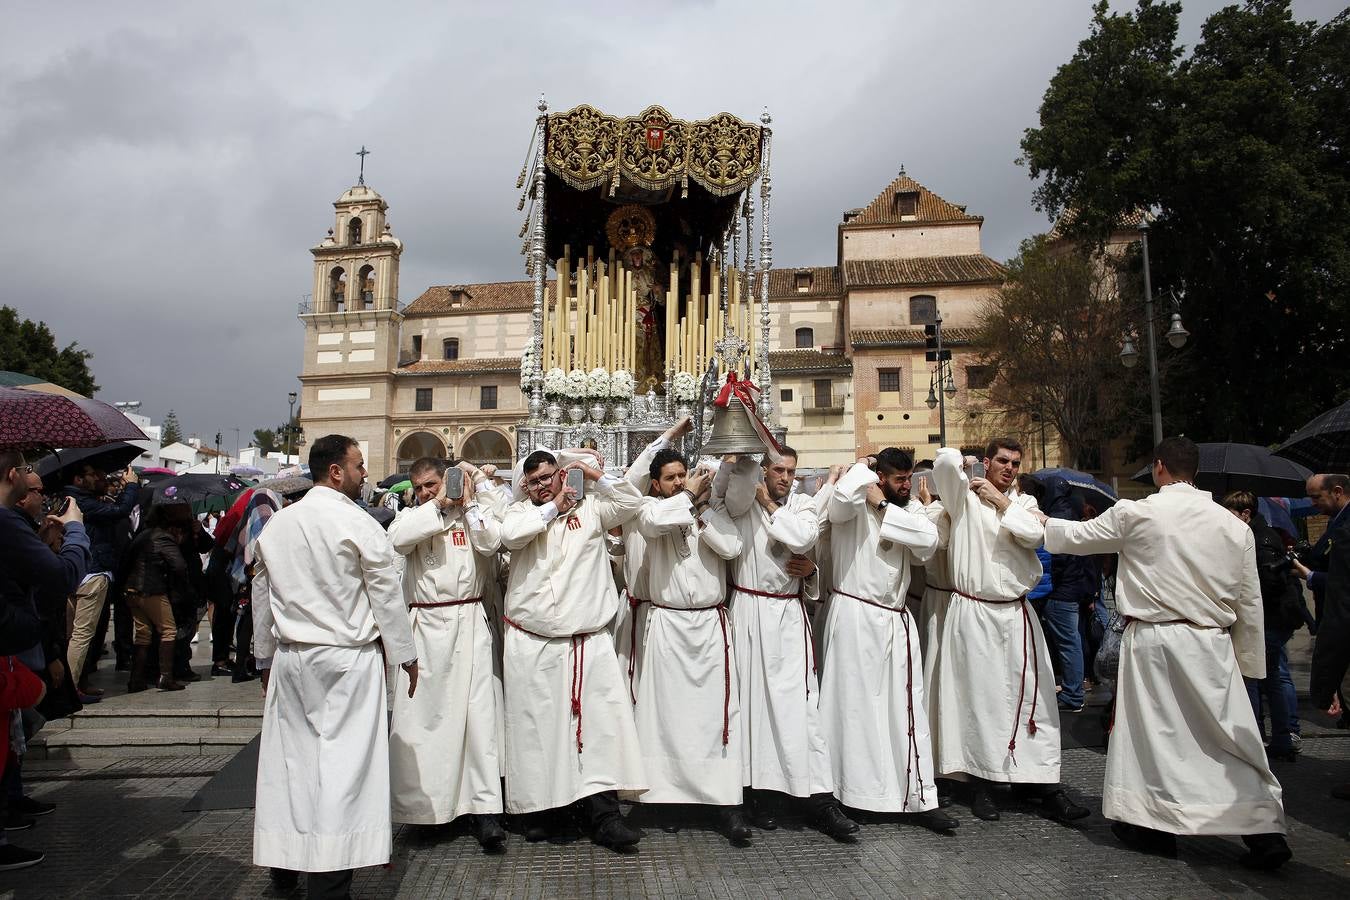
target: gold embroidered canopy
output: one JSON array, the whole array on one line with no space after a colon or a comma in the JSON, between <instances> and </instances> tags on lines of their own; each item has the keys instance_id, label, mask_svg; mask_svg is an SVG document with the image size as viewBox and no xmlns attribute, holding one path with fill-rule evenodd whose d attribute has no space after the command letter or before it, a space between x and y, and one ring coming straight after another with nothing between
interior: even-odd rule
<instances>
[{"instance_id":1,"label":"gold embroidered canopy","mask_svg":"<svg viewBox=\"0 0 1350 900\"><path fill-rule=\"evenodd\" d=\"M549 114L546 128L545 161L548 170L577 191L587 191L608 183L611 193L617 190L621 179L647 191L662 191L678 184L686 197L690 180L717 198L735 195L748 188L759 174L761 157L761 128L724 112L698 122L677 120L660 106L651 106L635 117L609 116L584 104L566 112Z\"/></svg>"}]
</instances>

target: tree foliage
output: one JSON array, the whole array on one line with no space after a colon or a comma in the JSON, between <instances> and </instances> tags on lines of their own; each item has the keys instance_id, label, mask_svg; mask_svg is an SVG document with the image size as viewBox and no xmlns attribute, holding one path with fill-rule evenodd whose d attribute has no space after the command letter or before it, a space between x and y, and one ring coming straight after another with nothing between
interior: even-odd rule
<instances>
[{"instance_id":1,"label":"tree foliage","mask_svg":"<svg viewBox=\"0 0 1350 900\"><path fill-rule=\"evenodd\" d=\"M259 428L254 430L253 435L253 444L261 450L264 455L272 453L280 449L277 439L277 434L275 430Z\"/></svg>"},{"instance_id":2,"label":"tree foliage","mask_svg":"<svg viewBox=\"0 0 1350 900\"><path fill-rule=\"evenodd\" d=\"M1193 337L1186 353L1165 382L1164 414L1169 430L1184 430L1198 439L1274 443L1345 395L1350 375L1342 326L1350 293L1350 167L1346 158L1350 80L1350 13L1323 24L1293 21L1289 0L1254 0L1218 11L1204 23L1201 41L1188 56L1175 41L1180 4L1140 0L1135 11L1113 15L1104 1L1096 5L1089 35L1053 78L1042 100L1039 126L1025 132L1022 160L1040 181L1034 199L1072 237L1100 246L1116 221L1144 209L1156 214L1149 242L1155 296L1175 290L1185 297L1180 312Z\"/></svg>"},{"instance_id":3,"label":"tree foliage","mask_svg":"<svg viewBox=\"0 0 1350 900\"><path fill-rule=\"evenodd\" d=\"M1040 236L1023 241L1018 256L1010 262L1006 283L981 307L974 343L982 348L982 361L995 371L980 417L992 412L995 418L1027 426L1036 415L1055 428L1061 437L1065 464L1080 467L1086 451L1098 450L1123 433L1144 405L1139 372L1122 368L1118 357L1120 336L1131 315L1117 288L1117 259L1085 252L1073 244Z\"/></svg>"},{"instance_id":4,"label":"tree foliage","mask_svg":"<svg viewBox=\"0 0 1350 900\"><path fill-rule=\"evenodd\" d=\"M170 444L184 441L181 426L174 410L170 409L166 415L161 425L161 445L166 446Z\"/></svg>"},{"instance_id":5,"label":"tree foliage","mask_svg":"<svg viewBox=\"0 0 1350 900\"><path fill-rule=\"evenodd\" d=\"M99 389L87 364L93 355L74 342L59 350L54 336L46 324L20 318L16 310L8 306L0 306L0 370L11 371L42 379L86 396L91 396Z\"/></svg>"}]
</instances>

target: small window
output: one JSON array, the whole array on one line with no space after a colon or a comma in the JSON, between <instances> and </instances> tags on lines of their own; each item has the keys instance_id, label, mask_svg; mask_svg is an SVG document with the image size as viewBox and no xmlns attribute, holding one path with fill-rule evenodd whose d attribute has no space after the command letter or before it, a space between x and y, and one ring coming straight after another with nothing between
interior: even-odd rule
<instances>
[{"instance_id":1,"label":"small window","mask_svg":"<svg viewBox=\"0 0 1350 900\"><path fill-rule=\"evenodd\" d=\"M815 346L813 329L809 327L802 327L795 330L795 347L799 349L810 349Z\"/></svg>"},{"instance_id":2,"label":"small window","mask_svg":"<svg viewBox=\"0 0 1350 900\"><path fill-rule=\"evenodd\" d=\"M935 324L937 312L936 297L929 295L920 295L909 298L909 319L911 325L926 325Z\"/></svg>"},{"instance_id":3,"label":"small window","mask_svg":"<svg viewBox=\"0 0 1350 900\"><path fill-rule=\"evenodd\" d=\"M878 371L878 392L900 392L900 378L898 369L883 369Z\"/></svg>"},{"instance_id":4,"label":"small window","mask_svg":"<svg viewBox=\"0 0 1350 900\"><path fill-rule=\"evenodd\" d=\"M421 335L412 335L412 346L413 354L420 359L422 354L423 336Z\"/></svg>"},{"instance_id":5,"label":"small window","mask_svg":"<svg viewBox=\"0 0 1350 900\"><path fill-rule=\"evenodd\" d=\"M459 357L459 340L454 338L448 338L443 340L443 360L457 360Z\"/></svg>"},{"instance_id":6,"label":"small window","mask_svg":"<svg viewBox=\"0 0 1350 900\"><path fill-rule=\"evenodd\" d=\"M815 379L813 382L813 388L815 400L815 406L822 409L831 407L831 395L832 383L830 379Z\"/></svg>"},{"instance_id":7,"label":"small window","mask_svg":"<svg viewBox=\"0 0 1350 900\"><path fill-rule=\"evenodd\" d=\"M362 220L358 217L354 217L349 221L348 230L348 241L350 245L360 245L362 242Z\"/></svg>"},{"instance_id":8,"label":"small window","mask_svg":"<svg viewBox=\"0 0 1350 900\"><path fill-rule=\"evenodd\" d=\"M788 403L793 402L793 389L780 389L780 403Z\"/></svg>"},{"instance_id":9,"label":"small window","mask_svg":"<svg viewBox=\"0 0 1350 900\"><path fill-rule=\"evenodd\" d=\"M941 445L941 433L929 433L928 436L928 443Z\"/></svg>"},{"instance_id":10,"label":"small window","mask_svg":"<svg viewBox=\"0 0 1350 900\"><path fill-rule=\"evenodd\" d=\"M493 385L486 385L481 387L480 404L480 409L487 410L498 409L497 396L497 386Z\"/></svg>"},{"instance_id":11,"label":"small window","mask_svg":"<svg viewBox=\"0 0 1350 900\"><path fill-rule=\"evenodd\" d=\"M813 283L813 274L810 272L797 272L795 275L795 288L798 293L806 293L810 291Z\"/></svg>"},{"instance_id":12,"label":"small window","mask_svg":"<svg viewBox=\"0 0 1350 900\"><path fill-rule=\"evenodd\" d=\"M432 388L417 388L415 394L415 411L430 411L432 408Z\"/></svg>"},{"instance_id":13,"label":"small window","mask_svg":"<svg viewBox=\"0 0 1350 900\"><path fill-rule=\"evenodd\" d=\"M991 386L994 379L992 366L966 366L967 388L978 390L987 389Z\"/></svg>"},{"instance_id":14,"label":"small window","mask_svg":"<svg viewBox=\"0 0 1350 900\"><path fill-rule=\"evenodd\" d=\"M894 198L894 213L903 219L916 217L919 195L917 191L898 192Z\"/></svg>"}]
</instances>

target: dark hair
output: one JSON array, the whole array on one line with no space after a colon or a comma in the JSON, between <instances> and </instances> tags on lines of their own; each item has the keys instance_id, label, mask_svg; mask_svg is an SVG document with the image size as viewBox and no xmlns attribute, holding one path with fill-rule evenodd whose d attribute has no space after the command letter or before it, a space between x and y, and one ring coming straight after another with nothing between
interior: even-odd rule
<instances>
[{"instance_id":1,"label":"dark hair","mask_svg":"<svg viewBox=\"0 0 1350 900\"><path fill-rule=\"evenodd\" d=\"M1019 491L1034 498L1039 507L1043 506L1046 490L1044 484L1029 474L1023 473L1018 475L1015 482Z\"/></svg>"},{"instance_id":2,"label":"dark hair","mask_svg":"<svg viewBox=\"0 0 1350 900\"><path fill-rule=\"evenodd\" d=\"M1198 471L1199 459L1199 448L1193 441L1183 436L1174 436L1163 439L1153 451L1153 460L1160 462L1173 477L1183 480L1192 480Z\"/></svg>"},{"instance_id":3,"label":"dark hair","mask_svg":"<svg viewBox=\"0 0 1350 900\"><path fill-rule=\"evenodd\" d=\"M1340 488L1344 492L1350 491L1350 476L1343 474L1335 473L1317 474L1319 489L1323 491L1330 491L1336 488Z\"/></svg>"},{"instance_id":4,"label":"dark hair","mask_svg":"<svg viewBox=\"0 0 1350 900\"><path fill-rule=\"evenodd\" d=\"M441 458L428 456L420 458L414 461L409 470L409 477L428 470L434 470L438 476L443 476L448 466L448 461Z\"/></svg>"},{"instance_id":5,"label":"dark hair","mask_svg":"<svg viewBox=\"0 0 1350 900\"><path fill-rule=\"evenodd\" d=\"M793 448L785 444L780 444L778 453L780 457L791 457L796 461L799 457L797 451ZM765 453L761 465L766 468L773 463L770 454Z\"/></svg>"},{"instance_id":6,"label":"dark hair","mask_svg":"<svg viewBox=\"0 0 1350 900\"><path fill-rule=\"evenodd\" d=\"M1258 511L1258 502L1256 498L1250 491L1242 490L1235 490L1227 494L1221 502L1224 507L1235 512L1247 511L1254 516Z\"/></svg>"},{"instance_id":7,"label":"dark hair","mask_svg":"<svg viewBox=\"0 0 1350 900\"><path fill-rule=\"evenodd\" d=\"M985 459L993 459L999 449L1004 449L1018 453L1020 455L1023 451L1022 445L1015 439L1011 437L999 437L993 439L989 442L985 451Z\"/></svg>"},{"instance_id":8,"label":"dark hair","mask_svg":"<svg viewBox=\"0 0 1350 900\"><path fill-rule=\"evenodd\" d=\"M544 450L536 450L527 456L523 462L522 471L523 475L528 475L546 463L557 466L557 461L553 454Z\"/></svg>"},{"instance_id":9,"label":"dark hair","mask_svg":"<svg viewBox=\"0 0 1350 900\"><path fill-rule=\"evenodd\" d=\"M663 448L655 454L649 468L649 475L653 482L659 481L664 467L672 463L679 462L688 470L688 463L682 453L672 448Z\"/></svg>"},{"instance_id":10,"label":"dark hair","mask_svg":"<svg viewBox=\"0 0 1350 900\"><path fill-rule=\"evenodd\" d=\"M334 464L342 465L349 449L359 444L355 439L344 435L330 434L319 438L311 445L308 460L312 479L316 482L328 479L329 467Z\"/></svg>"},{"instance_id":11,"label":"dark hair","mask_svg":"<svg viewBox=\"0 0 1350 900\"><path fill-rule=\"evenodd\" d=\"M913 470L913 462L909 454L902 450L894 447L888 447L883 449L876 454L876 471L881 474L908 472Z\"/></svg>"},{"instance_id":12,"label":"dark hair","mask_svg":"<svg viewBox=\"0 0 1350 900\"><path fill-rule=\"evenodd\" d=\"M929 471L933 468L934 460L930 458L926 458L926 459L915 461L915 470L924 470Z\"/></svg>"},{"instance_id":13,"label":"dark hair","mask_svg":"<svg viewBox=\"0 0 1350 900\"><path fill-rule=\"evenodd\" d=\"M7 476L10 469L18 467L22 465L23 455L21 451L17 450L0 450L0 478Z\"/></svg>"}]
</instances>

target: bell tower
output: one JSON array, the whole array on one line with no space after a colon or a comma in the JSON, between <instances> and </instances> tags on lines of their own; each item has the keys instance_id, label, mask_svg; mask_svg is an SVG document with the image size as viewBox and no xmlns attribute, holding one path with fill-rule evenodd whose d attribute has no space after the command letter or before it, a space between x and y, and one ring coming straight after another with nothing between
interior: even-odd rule
<instances>
[{"instance_id":1,"label":"bell tower","mask_svg":"<svg viewBox=\"0 0 1350 900\"><path fill-rule=\"evenodd\" d=\"M338 313L367 310L394 310L397 304L399 261L403 246L393 235L386 219L387 203L377 192L362 183L347 190L334 204L336 212L334 225L323 242L311 250L315 260L313 302L313 311L317 313Z\"/></svg>"}]
</instances>

